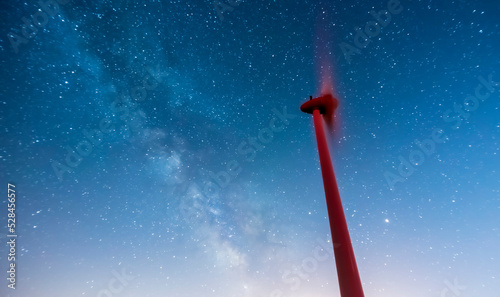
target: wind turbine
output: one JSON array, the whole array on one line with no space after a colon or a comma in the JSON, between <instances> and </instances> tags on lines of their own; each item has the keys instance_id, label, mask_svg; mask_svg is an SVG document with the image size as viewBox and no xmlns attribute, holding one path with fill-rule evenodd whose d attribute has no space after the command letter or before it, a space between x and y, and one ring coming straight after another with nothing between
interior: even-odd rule
<instances>
[{"instance_id":1,"label":"wind turbine","mask_svg":"<svg viewBox=\"0 0 500 297\"><path fill-rule=\"evenodd\" d=\"M356 262L348 229L338 188L330 155L323 125L323 119L328 124L332 124L334 112L338 105L338 101L324 86L320 97L312 99L312 97L300 107L301 111L314 115L313 116L315 131L319 154L321 168L331 232L340 291L342 297L364 297L363 290Z\"/></svg>"}]
</instances>

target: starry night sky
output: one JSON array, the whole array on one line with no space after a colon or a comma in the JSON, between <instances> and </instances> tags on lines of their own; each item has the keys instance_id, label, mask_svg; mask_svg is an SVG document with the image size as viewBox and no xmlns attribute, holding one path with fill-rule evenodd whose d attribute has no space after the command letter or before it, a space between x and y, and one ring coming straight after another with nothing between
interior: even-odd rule
<instances>
[{"instance_id":1,"label":"starry night sky","mask_svg":"<svg viewBox=\"0 0 500 297\"><path fill-rule=\"evenodd\" d=\"M25 297L92 296L228 296L339 296L324 194L311 116L300 112L299 107L310 95L319 96L321 65L331 73L339 103L336 133L331 137L330 149L366 297L475 296L497 296L500 290L499 231L500 194L499 155L500 110L500 3L496 1L346 1L162 1L73 1L41 9L37 1L0 2L0 123L1 241L7 243L7 183L16 185L17 279L15 291L7 288L8 245L0 244L1 296ZM375 24L377 14L386 17Z\"/></svg>"}]
</instances>

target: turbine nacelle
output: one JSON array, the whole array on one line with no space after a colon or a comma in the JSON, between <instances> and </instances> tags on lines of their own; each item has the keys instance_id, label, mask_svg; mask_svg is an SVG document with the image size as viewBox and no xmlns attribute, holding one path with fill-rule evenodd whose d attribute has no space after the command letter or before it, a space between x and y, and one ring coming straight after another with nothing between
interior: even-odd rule
<instances>
[{"instance_id":1,"label":"turbine nacelle","mask_svg":"<svg viewBox=\"0 0 500 297\"><path fill-rule=\"evenodd\" d=\"M333 94L326 94L319 97L312 99L312 95L310 100L301 105L300 110L306 113L312 114L315 109L319 109L320 113L326 116L332 116L334 111L338 106L338 100L331 95Z\"/></svg>"},{"instance_id":2,"label":"turbine nacelle","mask_svg":"<svg viewBox=\"0 0 500 297\"><path fill-rule=\"evenodd\" d=\"M332 94L328 93L316 98L312 99L312 96L310 97L311 99L300 106L301 111L306 113L313 114L314 110L319 110L320 114L322 114L329 127L332 128L333 122L333 114L335 110L338 106L338 101Z\"/></svg>"}]
</instances>

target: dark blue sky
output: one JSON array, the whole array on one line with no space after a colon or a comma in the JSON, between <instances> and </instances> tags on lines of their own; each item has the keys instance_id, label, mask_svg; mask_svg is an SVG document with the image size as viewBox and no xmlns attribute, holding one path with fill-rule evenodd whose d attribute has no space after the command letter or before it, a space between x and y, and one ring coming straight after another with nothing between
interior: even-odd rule
<instances>
[{"instance_id":1,"label":"dark blue sky","mask_svg":"<svg viewBox=\"0 0 500 297\"><path fill-rule=\"evenodd\" d=\"M139 4L126 1L74 1L42 8L36 1L1 3L0 73L0 182L6 190L8 182L16 184L17 290L8 290L5 271L0 289L1 296L252 296L339 296L323 189L311 116L300 113L299 106L311 95L319 95L318 68L330 59L335 91L340 101L337 124L341 127L330 143L335 170L366 296L494 296L500 290L498 248L500 240L498 217L500 208L499 147L500 42L499 1L314 1L241 1L144 1ZM0 231L2 240L7 242L7 191L3 190ZM8 245L0 245L0 270L8 271Z\"/></svg>"}]
</instances>

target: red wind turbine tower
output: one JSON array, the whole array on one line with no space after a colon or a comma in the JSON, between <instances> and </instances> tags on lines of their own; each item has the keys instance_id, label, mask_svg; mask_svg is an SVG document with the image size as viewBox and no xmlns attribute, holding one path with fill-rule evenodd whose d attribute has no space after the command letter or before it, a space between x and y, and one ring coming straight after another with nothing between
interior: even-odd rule
<instances>
[{"instance_id":1,"label":"red wind turbine tower","mask_svg":"<svg viewBox=\"0 0 500 297\"><path fill-rule=\"evenodd\" d=\"M340 291L342 297L364 297L363 290L355 258L339 192L328 147L323 124L323 118L328 123L332 123L333 118L333 114L338 105L338 101L331 93L327 93L313 100L311 96L309 101L305 102L301 107L301 111L314 115L313 116L315 131L318 148L327 206L335 258Z\"/></svg>"}]
</instances>

